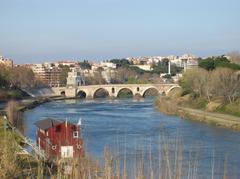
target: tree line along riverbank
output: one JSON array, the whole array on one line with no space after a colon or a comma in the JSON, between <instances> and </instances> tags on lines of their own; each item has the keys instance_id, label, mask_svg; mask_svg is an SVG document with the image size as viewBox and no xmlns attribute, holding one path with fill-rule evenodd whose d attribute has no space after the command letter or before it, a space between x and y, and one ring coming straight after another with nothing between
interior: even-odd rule
<instances>
[{"instance_id":1,"label":"tree line along riverbank","mask_svg":"<svg viewBox=\"0 0 240 179\"><path fill-rule=\"evenodd\" d=\"M170 92L168 96L161 96L156 99L155 105L159 111L165 114L172 115L177 115L183 118L199 121L212 124L219 126L236 130L240 131L240 75L239 71L234 70L226 68L219 68L209 71L199 68L201 69L190 70L184 73L179 83L182 88Z\"/></svg>"}]
</instances>

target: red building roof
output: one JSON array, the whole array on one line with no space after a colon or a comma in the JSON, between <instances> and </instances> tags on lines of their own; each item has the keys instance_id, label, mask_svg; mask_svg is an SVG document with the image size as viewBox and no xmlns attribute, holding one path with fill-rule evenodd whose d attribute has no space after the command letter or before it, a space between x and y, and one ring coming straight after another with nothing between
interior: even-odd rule
<instances>
[{"instance_id":1,"label":"red building roof","mask_svg":"<svg viewBox=\"0 0 240 179\"><path fill-rule=\"evenodd\" d=\"M45 118L47 119L40 120L34 123L37 127L43 130L46 130L59 124L63 123L63 121L61 120L49 118Z\"/></svg>"}]
</instances>

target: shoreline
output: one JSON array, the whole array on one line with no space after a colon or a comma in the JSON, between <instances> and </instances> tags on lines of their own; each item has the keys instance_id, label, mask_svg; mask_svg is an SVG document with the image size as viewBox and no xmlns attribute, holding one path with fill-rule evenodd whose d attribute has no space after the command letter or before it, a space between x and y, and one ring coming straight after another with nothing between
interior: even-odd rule
<instances>
[{"instance_id":1,"label":"shoreline","mask_svg":"<svg viewBox=\"0 0 240 179\"><path fill-rule=\"evenodd\" d=\"M176 104L169 103L167 100L161 100L161 102L159 98L155 100L155 106L157 110L166 115L175 115L185 120L189 120L196 121L208 124L211 124L217 127L225 128L228 129L240 132L240 117L235 116L228 114L214 112L210 112L200 109L196 109L188 107L183 107ZM168 109L169 105L171 109L169 111Z\"/></svg>"},{"instance_id":2,"label":"shoreline","mask_svg":"<svg viewBox=\"0 0 240 179\"><path fill-rule=\"evenodd\" d=\"M208 112L203 110L188 108L183 107L179 107L178 110L178 116L184 119L189 119L195 121L203 122L209 124L213 124L218 127L226 128L238 131L240 131L240 117L233 116L228 114L224 114L212 112Z\"/></svg>"}]
</instances>

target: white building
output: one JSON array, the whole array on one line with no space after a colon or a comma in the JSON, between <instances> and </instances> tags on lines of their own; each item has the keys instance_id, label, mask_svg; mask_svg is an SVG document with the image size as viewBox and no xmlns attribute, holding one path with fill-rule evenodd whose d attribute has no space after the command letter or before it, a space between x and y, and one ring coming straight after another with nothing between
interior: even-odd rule
<instances>
[{"instance_id":1,"label":"white building","mask_svg":"<svg viewBox=\"0 0 240 179\"><path fill-rule=\"evenodd\" d=\"M196 56L189 54L185 54L180 57L180 58L182 62L181 68L182 67L183 67L185 72L188 68L189 69L197 68L198 66L198 61L196 57Z\"/></svg>"},{"instance_id":2,"label":"white building","mask_svg":"<svg viewBox=\"0 0 240 179\"><path fill-rule=\"evenodd\" d=\"M55 63L57 67L58 66L60 65L65 66L74 67L79 66L77 62L73 61L59 61Z\"/></svg>"},{"instance_id":3,"label":"white building","mask_svg":"<svg viewBox=\"0 0 240 179\"><path fill-rule=\"evenodd\" d=\"M117 65L111 62L102 62L101 61L100 66L104 68L105 67L115 69L117 68Z\"/></svg>"},{"instance_id":4,"label":"white building","mask_svg":"<svg viewBox=\"0 0 240 179\"><path fill-rule=\"evenodd\" d=\"M67 82L67 86L76 86L74 87L78 86L85 85L85 82L81 76L80 72L78 71L71 71L73 72L68 72Z\"/></svg>"}]
</instances>

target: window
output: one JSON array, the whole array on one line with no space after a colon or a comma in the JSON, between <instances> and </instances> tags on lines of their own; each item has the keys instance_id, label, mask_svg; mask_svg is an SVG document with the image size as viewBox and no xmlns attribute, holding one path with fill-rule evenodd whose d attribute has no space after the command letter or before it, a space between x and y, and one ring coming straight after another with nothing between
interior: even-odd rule
<instances>
[{"instance_id":1,"label":"window","mask_svg":"<svg viewBox=\"0 0 240 179\"><path fill-rule=\"evenodd\" d=\"M78 138L79 137L78 132L79 131L74 131L73 134L73 138Z\"/></svg>"},{"instance_id":2,"label":"window","mask_svg":"<svg viewBox=\"0 0 240 179\"><path fill-rule=\"evenodd\" d=\"M73 146L61 146L61 157L64 158L72 158L73 156Z\"/></svg>"},{"instance_id":3,"label":"window","mask_svg":"<svg viewBox=\"0 0 240 179\"><path fill-rule=\"evenodd\" d=\"M140 90L138 86L137 89L138 92Z\"/></svg>"}]
</instances>

